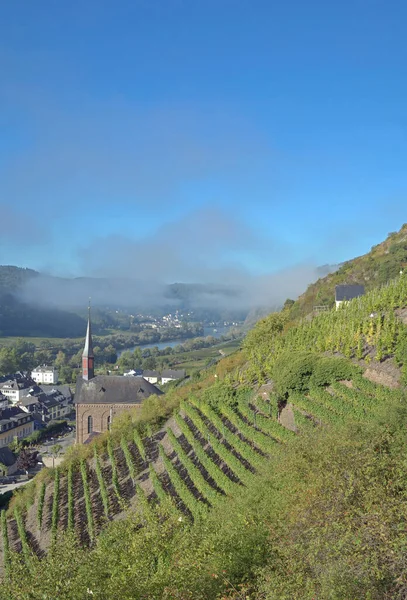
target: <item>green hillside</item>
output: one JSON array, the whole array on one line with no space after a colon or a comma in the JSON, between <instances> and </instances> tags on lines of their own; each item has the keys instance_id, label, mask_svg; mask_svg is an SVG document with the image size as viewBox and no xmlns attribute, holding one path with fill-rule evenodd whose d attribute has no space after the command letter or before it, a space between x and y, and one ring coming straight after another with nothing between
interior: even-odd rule
<instances>
[{"instance_id":1,"label":"green hillside","mask_svg":"<svg viewBox=\"0 0 407 600\"><path fill-rule=\"evenodd\" d=\"M407 275L397 275L339 310L330 310L312 318L294 320L290 308L263 318L247 336L243 351L236 351L190 383L171 390L167 395L145 401L140 412L125 415L114 423L114 430L86 446L74 447L58 469L46 469L13 498L7 513L2 513L1 565L4 577L0 599L99 598L260 599L378 599L403 598L407 583L405 566L406 476L405 432L407 425L406 393L407 329L404 323L407 304ZM392 389L371 381L393 372Z\"/></svg>"},{"instance_id":2,"label":"green hillside","mask_svg":"<svg viewBox=\"0 0 407 600\"><path fill-rule=\"evenodd\" d=\"M308 287L305 293L300 296L291 309L291 317L295 318L306 315L312 312L315 306L326 306L330 308L334 306L335 286L341 284L347 284L357 283L364 284L367 292L395 278L407 265L407 224L404 224L399 232L390 233L385 241L373 247L367 254L343 263L338 270L320 279Z\"/></svg>"}]
</instances>

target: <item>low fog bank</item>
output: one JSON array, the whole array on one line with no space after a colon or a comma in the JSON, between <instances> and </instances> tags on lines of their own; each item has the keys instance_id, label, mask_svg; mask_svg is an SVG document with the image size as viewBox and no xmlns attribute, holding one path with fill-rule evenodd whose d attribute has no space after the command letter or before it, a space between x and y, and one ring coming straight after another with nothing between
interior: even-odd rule
<instances>
[{"instance_id":1,"label":"low fog bank","mask_svg":"<svg viewBox=\"0 0 407 600\"><path fill-rule=\"evenodd\" d=\"M35 306L65 309L84 310L90 297L93 306L115 309L125 309L133 311L143 311L173 308L191 309L232 310L246 312L259 307L277 308L281 306L287 298L296 299L306 288L311 283L335 269L335 267L317 267L310 265L301 265L271 274L256 276L235 272L224 279L229 283L176 283L170 285L153 281L142 281L131 278L97 278L89 277L70 279L54 277L42 274L26 282L18 293L18 297L22 301Z\"/></svg>"}]
</instances>

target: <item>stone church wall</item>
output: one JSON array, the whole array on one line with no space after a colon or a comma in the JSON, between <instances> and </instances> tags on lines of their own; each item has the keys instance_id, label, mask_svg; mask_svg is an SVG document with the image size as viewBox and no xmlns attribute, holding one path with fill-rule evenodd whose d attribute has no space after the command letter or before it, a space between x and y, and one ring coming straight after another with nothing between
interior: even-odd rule
<instances>
[{"instance_id":1,"label":"stone church wall","mask_svg":"<svg viewBox=\"0 0 407 600\"><path fill-rule=\"evenodd\" d=\"M98 433L107 432L109 423L108 419L111 417L113 423L115 417L125 412L141 406L140 404L132 404L76 404L76 439L77 443L84 443L90 435L88 432L88 417L92 415L93 421L93 432Z\"/></svg>"}]
</instances>

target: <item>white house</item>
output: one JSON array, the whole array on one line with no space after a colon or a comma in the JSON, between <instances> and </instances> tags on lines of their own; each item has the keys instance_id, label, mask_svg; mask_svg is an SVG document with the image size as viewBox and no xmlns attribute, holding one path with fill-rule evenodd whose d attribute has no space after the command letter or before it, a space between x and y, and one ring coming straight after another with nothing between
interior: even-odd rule
<instances>
[{"instance_id":1,"label":"white house","mask_svg":"<svg viewBox=\"0 0 407 600\"><path fill-rule=\"evenodd\" d=\"M177 380L184 379L186 375L186 374L185 370L174 370L168 369L170 370L165 370L162 372L161 381L162 384L169 383L167 382Z\"/></svg>"},{"instance_id":2,"label":"white house","mask_svg":"<svg viewBox=\"0 0 407 600\"><path fill-rule=\"evenodd\" d=\"M159 374L157 371L145 370L143 372L143 378L147 380L149 383L154 384L158 383L159 378Z\"/></svg>"},{"instance_id":3,"label":"white house","mask_svg":"<svg viewBox=\"0 0 407 600\"><path fill-rule=\"evenodd\" d=\"M131 376L138 377L143 376L143 371L140 369L132 369L128 371L123 373L124 376Z\"/></svg>"},{"instance_id":4,"label":"white house","mask_svg":"<svg viewBox=\"0 0 407 600\"><path fill-rule=\"evenodd\" d=\"M364 295L365 289L363 285L355 284L351 285L337 285L335 288L335 298L336 310L338 310L341 305L348 302L353 299Z\"/></svg>"},{"instance_id":5,"label":"white house","mask_svg":"<svg viewBox=\"0 0 407 600\"><path fill-rule=\"evenodd\" d=\"M27 389L32 385L29 381L19 380L13 377L4 381L0 382L0 394L3 394L14 406L25 394Z\"/></svg>"},{"instance_id":6,"label":"white house","mask_svg":"<svg viewBox=\"0 0 407 600\"><path fill-rule=\"evenodd\" d=\"M31 376L34 381L39 384L56 384L58 381L58 372L56 368L52 366L43 365L37 367L32 371Z\"/></svg>"}]
</instances>

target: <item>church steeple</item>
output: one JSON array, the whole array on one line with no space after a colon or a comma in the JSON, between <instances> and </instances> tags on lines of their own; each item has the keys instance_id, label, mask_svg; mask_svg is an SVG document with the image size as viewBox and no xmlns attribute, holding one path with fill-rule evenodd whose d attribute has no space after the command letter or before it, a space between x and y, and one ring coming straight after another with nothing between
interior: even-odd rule
<instances>
[{"instance_id":1,"label":"church steeple","mask_svg":"<svg viewBox=\"0 0 407 600\"><path fill-rule=\"evenodd\" d=\"M82 362L83 380L89 380L94 378L94 360L93 345L91 329L90 307L90 303L89 301L88 314L88 320L86 336L84 350L82 356Z\"/></svg>"}]
</instances>

